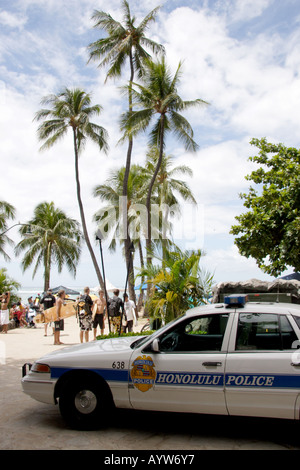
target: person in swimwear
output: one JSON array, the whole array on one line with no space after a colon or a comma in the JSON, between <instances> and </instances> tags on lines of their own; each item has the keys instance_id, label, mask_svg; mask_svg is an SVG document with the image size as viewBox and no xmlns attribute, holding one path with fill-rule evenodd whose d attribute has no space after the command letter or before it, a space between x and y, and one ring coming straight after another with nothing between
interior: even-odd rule
<instances>
[{"instance_id":1,"label":"person in swimwear","mask_svg":"<svg viewBox=\"0 0 300 470\"><path fill-rule=\"evenodd\" d=\"M106 311L107 313L106 305L106 301L104 295L104 291L100 289L99 294L99 298L98 298L94 301L93 312L93 324L94 340L96 340L97 325L98 326L99 325L102 336L104 333L105 323L104 321L106 317Z\"/></svg>"}]
</instances>

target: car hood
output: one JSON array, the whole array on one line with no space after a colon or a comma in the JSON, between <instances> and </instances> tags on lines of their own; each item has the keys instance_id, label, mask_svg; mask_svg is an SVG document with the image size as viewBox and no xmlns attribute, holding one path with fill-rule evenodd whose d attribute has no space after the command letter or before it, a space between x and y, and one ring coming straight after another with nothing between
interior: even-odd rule
<instances>
[{"instance_id":1,"label":"car hood","mask_svg":"<svg viewBox=\"0 0 300 470\"><path fill-rule=\"evenodd\" d=\"M91 356L95 354L99 354L106 353L108 354L120 352L131 351L130 345L141 336L132 336L134 337L111 338L109 339L97 340L90 342L63 348L50 353L44 356L37 361L39 362L43 362L47 360L49 363L53 361L59 360L73 356Z\"/></svg>"}]
</instances>

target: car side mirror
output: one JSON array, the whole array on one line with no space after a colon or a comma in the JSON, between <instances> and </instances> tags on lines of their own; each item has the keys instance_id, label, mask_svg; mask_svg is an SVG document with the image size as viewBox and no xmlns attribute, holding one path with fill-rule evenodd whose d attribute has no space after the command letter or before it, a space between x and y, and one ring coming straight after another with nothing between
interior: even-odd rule
<instances>
[{"instance_id":1,"label":"car side mirror","mask_svg":"<svg viewBox=\"0 0 300 470\"><path fill-rule=\"evenodd\" d=\"M153 352L158 352L156 353L160 352L159 343L159 339L155 338L157 339L154 339L152 343L151 348Z\"/></svg>"}]
</instances>

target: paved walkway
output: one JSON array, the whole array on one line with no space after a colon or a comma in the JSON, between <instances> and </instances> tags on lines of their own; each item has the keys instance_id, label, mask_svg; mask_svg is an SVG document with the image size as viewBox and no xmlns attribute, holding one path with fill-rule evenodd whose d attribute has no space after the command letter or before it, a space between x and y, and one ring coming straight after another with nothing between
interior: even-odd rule
<instances>
[{"instance_id":1,"label":"paved walkway","mask_svg":"<svg viewBox=\"0 0 300 470\"><path fill-rule=\"evenodd\" d=\"M0 449L25 450L103 450L109 452L113 451L146 450L158 451L177 450L193 451L208 450L277 450L300 449L299 423L287 421L188 415L168 413L152 413L121 410L116 414L115 421L103 430L80 432L67 428L60 416L58 407L40 403L23 394L21 386L21 368L24 362L34 360L49 352L64 346L53 346L53 337L49 329L50 335L45 337L43 324L34 329L20 329L10 330L8 334L0 334ZM65 330L60 337L66 345L79 344L79 330L75 316L65 320ZM142 325L142 320L139 320L138 332Z\"/></svg>"}]
</instances>

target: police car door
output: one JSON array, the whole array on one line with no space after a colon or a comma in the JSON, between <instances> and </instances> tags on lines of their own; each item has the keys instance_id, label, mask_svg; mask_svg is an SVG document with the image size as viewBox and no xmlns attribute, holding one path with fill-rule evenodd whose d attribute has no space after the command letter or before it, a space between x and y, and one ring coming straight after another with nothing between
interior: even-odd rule
<instances>
[{"instance_id":1,"label":"police car door","mask_svg":"<svg viewBox=\"0 0 300 470\"><path fill-rule=\"evenodd\" d=\"M300 367L293 365L292 357L299 342L296 333L297 327L291 315L279 315L274 307L269 307L263 311L257 307L251 312L249 305L246 311L238 311L234 320L233 333L230 343L227 359L225 375L225 394L229 414L233 415L256 416L294 419L296 401L300 390Z\"/></svg>"},{"instance_id":2,"label":"police car door","mask_svg":"<svg viewBox=\"0 0 300 470\"><path fill-rule=\"evenodd\" d=\"M203 316L185 317L178 323L164 330L157 338L158 351L154 353L151 344L134 351L131 358L129 393L132 406L139 409L208 413L213 414L227 414L223 386L226 355L229 333L229 320L230 313L221 312Z\"/></svg>"}]
</instances>

